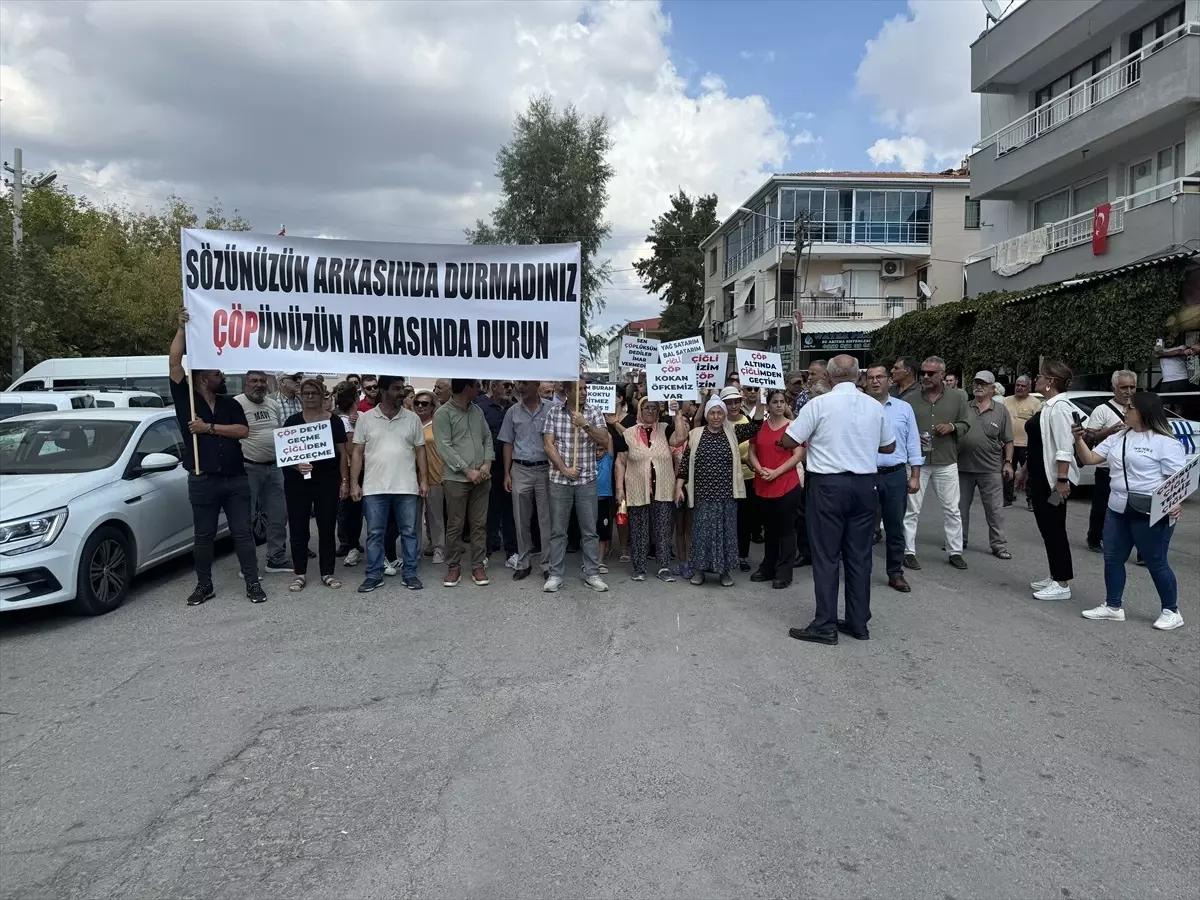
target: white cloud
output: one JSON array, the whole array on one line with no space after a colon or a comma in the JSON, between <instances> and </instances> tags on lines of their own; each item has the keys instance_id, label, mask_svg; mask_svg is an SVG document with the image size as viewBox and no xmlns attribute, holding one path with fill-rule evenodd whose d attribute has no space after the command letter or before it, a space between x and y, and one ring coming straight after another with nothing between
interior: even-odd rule
<instances>
[{"instance_id":1,"label":"white cloud","mask_svg":"<svg viewBox=\"0 0 1200 900\"><path fill-rule=\"evenodd\" d=\"M0 6L4 150L21 145L30 169L56 168L70 188L141 208L175 192L201 206L218 195L227 209L236 207L260 229L273 231L286 222L289 233L432 242L461 242L463 228L489 213L498 200L494 157L531 95L543 91L612 122L614 176L607 213L614 234L605 251L618 271L601 324L657 314L659 303L642 292L628 267L645 252L644 235L675 190L718 193L724 213L739 203L786 159L790 132L761 95L731 96L719 75L708 74L691 86L676 68L667 46L670 22L656 3L518 2L472 5L466 17L458 4L365 2L297 7L288 2L45 3L14 0Z\"/></svg>"},{"instance_id":2,"label":"white cloud","mask_svg":"<svg viewBox=\"0 0 1200 900\"><path fill-rule=\"evenodd\" d=\"M804 130L792 136L791 141L792 146L799 147L818 143L822 140L815 136L808 130Z\"/></svg>"},{"instance_id":3,"label":"white cloud","mask_svg":"<svg viewBox=\"0 0 1200 900\"><path fill-rule=\"evenodd\" d=\"M881 138L866 152L877 165L898 161L905 169L942 168L959 163L979 134L979 102L970 91L970 44L983 29L983 8L971 1L909 0L907 12L885 22L876 36L867 42L865 54L856 72L856 90L874 102L877 121L896 135Z\"/></svg>"},{"instance_id":4,"label":"white cloud","mask_svg":"<svg viewBox=\"0 0 1200 900\"><path fill-rule=\"evenodd\" d=\"M774 50L761 51L747 50L743 50L738 53L741 59L749 61L753 60L767 64L775 62L776 54Z\"/></svg>"}]
</instances>

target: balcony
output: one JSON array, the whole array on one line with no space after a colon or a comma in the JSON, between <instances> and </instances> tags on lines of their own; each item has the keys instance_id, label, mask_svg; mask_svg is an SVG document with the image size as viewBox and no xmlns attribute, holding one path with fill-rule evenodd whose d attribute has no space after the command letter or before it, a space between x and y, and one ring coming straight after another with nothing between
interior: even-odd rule
<instances>
[{"instance_id":1,"label":"balcony","mask_svg":"<svg viewBox=\"0 0 1200 900\"><path fill-rule=\"evenodd\" d=\"M712 338L713 342L719 345L726 344L736 344L738 336L738 321L736 316L726 320L712 323Z\"/></svg>"},{"instance_id":2,"label":"balcony","mask_svg":"<svg viewBox=\"0 0 1200 900\"><path fill-rule=\"evenodd\" d=\"M896 256L929 254L932 237L932 226L930 222L906 221L871 221L861 220L853 222L809 222L808 227L814 254L831 253L846 255L848 250L861 249L869 256L887 255L887 248L894 247ZM797 222L777 222L775 226L755 236L751 243L725 259L724 279L728 280L772 250L778 250L766 267L777 265L785 252L795 252Z\"/></svg>"},{"instance_id":3,"label":"balcony","mask_svg":"<svg viewBox=\"0 0 1200 900\"><path fill-rule=\"evenodd\" d=\"M806 299L799 302L799 310L806 322L812 320L844 320L849 327L857 320L889 320L897 318L905 313L925 308L926 301L913 298L888 297L890 298L833 298Z\"/></svg>"},{"instance_id":4,"label":"balcony","mask_svg":"<svg viewBox=\"0 0 1200 900\"><path fill-rule=\"evenodd\" d=\"M1078 166L1079 152L1086 151L1092 158L1182 117L1185 106L1200 102L1200 88L1193 75L1200 67L1200 22L1187 22L978 142L971 150L972 196L978 199L1011 199L1022 189Z\"/></svg>"},{"instance_id":5,"label":"balcony","mask_svg":"<svg viewBox=\"0 0 1200 900\"><path fill-rule=\"evenodd\" d=\"M1113 201L1108 227L1109 242L1106 255L1095 257L1091 250L1094 214L1092 210L1055 222L987 248L967 258L966 263L969 296L994 291L1009 291L1058 282L1092 271L1114 268L1153 256L1170 247L1195 239L1200 218L1200 177L1177 179Z\"/></svg>"}]
</instances>

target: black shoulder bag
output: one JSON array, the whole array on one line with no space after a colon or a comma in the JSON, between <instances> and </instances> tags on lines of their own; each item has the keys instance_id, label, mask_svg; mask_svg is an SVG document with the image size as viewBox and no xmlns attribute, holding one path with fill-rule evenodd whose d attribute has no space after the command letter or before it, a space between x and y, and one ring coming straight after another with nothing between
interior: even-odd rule
<instances>
[{"instance_id":1,"label":"black shoulder bag","mask_svg":"<svg viewBox=\"0 0 1200 900\"><path fill-rule=\"evenodd\" d=\"M1126 504L1126 513L1139 517L1148 518L1151 512L1152 494L1131 492L1129 488L1128 471L1127 442L1128 432L1124 433L1122 443L1122 469L1127 497Z\"/></svg>"}]
</instances>

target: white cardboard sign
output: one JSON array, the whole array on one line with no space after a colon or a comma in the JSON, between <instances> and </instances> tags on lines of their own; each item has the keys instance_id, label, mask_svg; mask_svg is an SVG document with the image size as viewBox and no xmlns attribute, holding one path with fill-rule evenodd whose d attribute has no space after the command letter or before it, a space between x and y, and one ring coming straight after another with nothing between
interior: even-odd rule
<instances>
[{"instance_id":1,"label":"white cardboard sign","mask_svg":"<svg viewBox=\"0 0 1200 900\"><path fill-rule=\"evenodd\" d=\"M659 361L663 363L674 361L686 361L686 357L696 353L702 353L704 349L703 337L695 336L674 341L664 342L659 345Z\"/></svg>"},{"instance_id":2,"label":"white cardboard sign","mask_svg":"<svg viewBox=\"0 0 1200 900\"><path fill-rule=\"evenodd\" d=\"M652 401L689 400L696 400L698 395L696 366L689 363L673 363L647 365L647 398Z\"/></svg>"},{"instance_id":3,"label":"white cardboard sign","mask_svg":"<svg viewBox=\"0 0 1200 900\"><path fill-rule=\"evenodd\" d=\"M647 338L634 335L623 335L622 338L619 359L619 366L626 368L645 368L647 364L653 360L657 359L659 343L659 339Z\"/></svg>"},{"instance_id":4,"label":"white cardboard sign","mask_svg":"<svg viewBox=\"0 0 1200 900\"><path fill-rule=\"evenodd\" d=\"M606 414L616 414L616 384L588 384L586 396L588 405Z\"/></svg>"},{"instance_id":5,"label":"white cardboard sign","mask_svg":"<svg viewBox=\"0 0 1200 900\"><path fill-rule=\"evenodd\" d=\"M766 388L785 388L784 376L780 354L764 351L738 348L736 354L739 376L743 387Z\"/></svg>"},{"instance_id":6,"label":"white cardboard sign","mask_svg":"<svg viewBox=\"0 0 1200 900\"><path fill-rule=\"evenodd\" d=\"M1197 490L1200 485L1200 456L1193 456L1183 468L1165 480L1161 486L1152 494L1150 524L1154 524L1168 512Z\"/></svg>"},{"instance_id":7,"label":"white cardboard sign","mask_svg":"<svg viewBox=\"0 0 1200 900\"><path fill-rule=\"evenodd\" d=\"M331 422L327 419L316 423L303 423L299 425L275 429L274 434L277 462L278 467L292 466L302 463L310 463L335 456Z\"/></svg>"},{"instance_id":8,"label":"white cardboard sign","mask_svg":"<svg viewBox=\"0 0 1200 900\"><path fill-rule=\"evenodd\" d=\"M691 363L696 366L697 372L698 388L702 390L709 388L720 389L723 385L727 366L728 352L714 353L697 352L687 355L683 361Z\"/></svg>"}]
</instances>

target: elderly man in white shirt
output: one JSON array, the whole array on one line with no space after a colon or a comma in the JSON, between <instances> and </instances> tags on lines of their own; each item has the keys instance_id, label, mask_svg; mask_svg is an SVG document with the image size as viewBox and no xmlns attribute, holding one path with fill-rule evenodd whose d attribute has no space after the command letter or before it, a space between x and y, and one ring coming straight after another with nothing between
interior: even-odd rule
<instances>
[{"instance_id":1,"label":"elderly man in white shirt","mask_svg":"<svg viewBox=\"0 0 1200 900\"><path fill-rule=\"evenodd\" d=\"M1125 426L1125 415L1137 387L1137 374L1129 370L1118 370L1112 373L1111 382L1114 397L1096 407L1085 422L1085 442L1090 447L1096 447L1108 437L1121 431ZM1102 538L1110 491L1110 478L1108 464L1106 460L1095 467L1095 484L1092 492L1088 531L1086 537L1088 549L1093 552L1102 552Z\"/></svg>"},{"instance_id":2,"label":"elderly man in white shirt","mask_svg":"<svg viewBox=\"0 0 1200 900\"><path fill-rule=\"evenodd\" d=\"M857 390L859 363L853 356L839 355L830 361L827 374L833 389L806 402L782 438L781 445L789 449L807 442L807 516L810 527L816 616L807 627L790 629L789 636L801 640L832 645L838 643L838 631L860 640L869 640L870 586L874 522L879 505L876 483L878 454L894 452L895 442L892 428L880 402ZM837 620L837 603L840 568L845 566L845 620Z\"/></svg>"}]
</instances>

